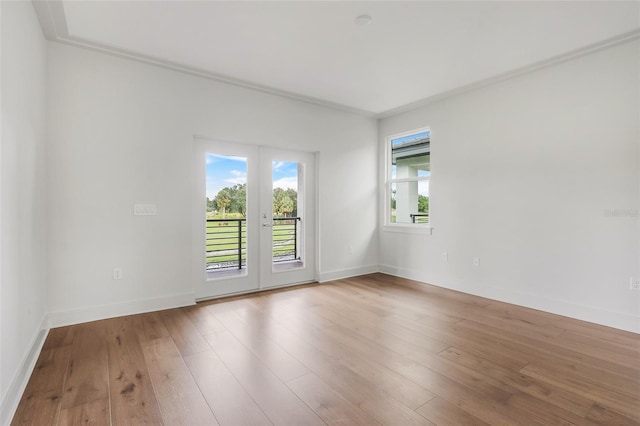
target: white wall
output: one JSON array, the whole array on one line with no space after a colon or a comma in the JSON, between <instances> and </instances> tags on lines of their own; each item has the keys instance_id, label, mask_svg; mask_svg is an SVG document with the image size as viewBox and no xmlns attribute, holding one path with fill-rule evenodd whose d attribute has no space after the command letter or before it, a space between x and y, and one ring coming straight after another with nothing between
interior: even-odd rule
<instances>
[{"instance_id":1,"label":"white wall","mask_svg":"<svg viewBox=\"0 0 640 426\"><path fill-rule=\"evenodd\" d=\"M320 163L320 278L361 272L364 266L377 264L377 173L376 120L196 77L137 62L53 43L48 48L49 195L47 209L50 236L49 277L49 301L54 324L159 307L193 298L191 274L191 171L194 134L216 139L319 151ZM153 217L133 217L133 202L157 203L158 215ZM112 267L122 265L124 280L112 281ZM348 246L353 246L353 254L348 255Z\"/></svg>"},{"instance_id":2,"label":"white wall","mask_svg":"<svg viewBox=\"0 0 640 426\"><path fill-rule=\"evenodd\" d=\"M11 416L43 339L43 322L46 312L46 228L45 171L45 42L31 2L1 2L1 52L2 56L1 73L0 226L1 241L0 254L0 424L6 424Z\"/></svg>"},{"instance_id":3,"label":"white wall","mask_svg":"<svg viewBox=\"0 0 640 426\"><path fill-rule=\"evenodd\" d=\"M639 44L635 41L595 53L381 120L379 124L380 154L385 136L423 126L431 126L432 171L430 208L434 234L430 236L380 232L380 261L382 270L442 286L629 330L640 332L640 293L629 291L629 277L640 277L639 257L640 189L639 145L640 97ZM615 209L628 211L612 218L606 211ZM481 267L472 267L472 257L481 257ZM448 263L441 260L444 250L450 255Z\"/></svg>"}]
</instances>

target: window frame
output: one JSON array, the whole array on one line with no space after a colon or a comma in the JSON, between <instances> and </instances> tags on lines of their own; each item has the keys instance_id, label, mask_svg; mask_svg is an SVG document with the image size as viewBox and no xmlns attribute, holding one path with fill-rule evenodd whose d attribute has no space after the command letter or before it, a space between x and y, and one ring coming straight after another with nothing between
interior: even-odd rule
<instances>
[{"instance_id":1,"label":"window frame","mask_svg":"<svg viewBox=\"0 0 640 426\"><path fill-rule=\"evenodd\" d=\"M392 177L392 140L429 131L431 137L431 128L428 126L418 128L386 136L384 140L385 163L384 196L384 210L383 229L384 231L408 233L431 234L432 230L431 211L431 202L429 205L429 218L428 222L420 223L401 223L391 222L391 189L393 184L408 182L415 182L426 181L430 183L431 179L431 172L426 176L420 176L405 178ZM431 191L431 186L429 186L429 194ZM431 200L430 194L428 199Z\"/></svg>"}]
</instances>

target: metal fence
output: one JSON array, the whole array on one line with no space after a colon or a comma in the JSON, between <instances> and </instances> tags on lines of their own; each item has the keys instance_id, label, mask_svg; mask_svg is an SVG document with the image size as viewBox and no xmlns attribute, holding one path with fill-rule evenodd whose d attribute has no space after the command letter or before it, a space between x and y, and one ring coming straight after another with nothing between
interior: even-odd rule
<instances>
[{"instance_id":1,"label":"metal fence","mask_svg":"<svg viewBox=\"0 0 640 426\"><path fill-rule=\"evenodd\" d=\"M413 224L414 223L428 223L429 221L429 216L428 212L427 214L417 213L419 214L410 214L411 219Z\"/></svg>"},{"instance_id":2,"label":"metal fence","mask_svg":"<svg viewBox=\"0 0 640 426\"><path fill-rule=\"evenodd\" d=\"M208 271L231 269L241 269L247 265L247 230L246 219L206 219L206 267ZM298 231L301 217L286 217L282 218L273 218L272 237L273 244L272 253L274 263L299 260L298 239Z\"/></svg>"},{"instance_id":3,"label":"metal fence","mask_svg":"<svg viewBox=\"0 0 640 426\"><path fill-rule=\"evenodd\" d=\"M298 217L289 217L287 218L273 218L273 239L273 263L296 260L299 260L298 251L298 224L302 218Z\"/></svg>"},{"instance_id":4,"label":"metal fence","mask_svg":"<svg viewBox=\"0 0 640 426\"><path fill-rule=\"evenodd\" d=\"M207 270L214 270L234 268L240 269L246 265L247 253L247 238L246 219L207 219L206 227L206 266Z\"/></svg>"}]
</instances>

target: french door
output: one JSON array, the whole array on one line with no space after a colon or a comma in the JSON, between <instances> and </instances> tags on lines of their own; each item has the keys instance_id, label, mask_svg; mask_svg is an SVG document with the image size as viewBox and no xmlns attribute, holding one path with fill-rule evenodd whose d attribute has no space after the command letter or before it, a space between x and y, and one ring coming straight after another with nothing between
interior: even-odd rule
<instances>
[{"instance_id":1,"label":"french door","mask_svg":"<svg viewBox=\"0 0 640 426\"><path fill-rule=\"evenodd\" d=\"M311 153L196 138L194 145L195 182L193 200L193 273L197 300L313 281L315 277L316 216L315 199L315 155Z\"/></svg>"}]
</instances>

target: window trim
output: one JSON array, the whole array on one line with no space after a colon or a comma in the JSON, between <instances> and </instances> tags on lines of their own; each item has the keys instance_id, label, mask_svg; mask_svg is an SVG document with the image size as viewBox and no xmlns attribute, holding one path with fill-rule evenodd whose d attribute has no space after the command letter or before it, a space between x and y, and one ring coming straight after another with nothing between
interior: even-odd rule
<instances>
[{"instance_id":1,"label":"window trim","mask_svg":"<svg viewBox=\"0 0 640 426\"><path fill-rule=\"evenodd\" d=\"M394 232L424 234L432 234L432 228L431 213L428 222L411 224L409 223L397 223L391 222L391 187L394 183L430 181L431 175L427 176L419 176L407 178L392 178L392 174L391 157L392 153L391 142L392 140L429 131L430 133L432 129L428 126L422 127L386 136L384 140L385 160L384 203L383 231L388 232ZM431 205L429 210L431 212Z\"/></svg>"}]
</instances>

